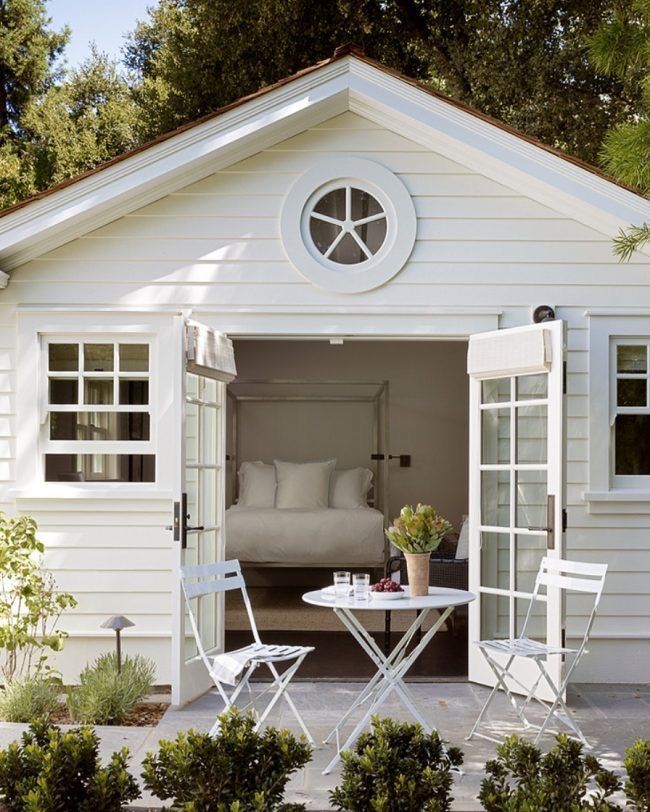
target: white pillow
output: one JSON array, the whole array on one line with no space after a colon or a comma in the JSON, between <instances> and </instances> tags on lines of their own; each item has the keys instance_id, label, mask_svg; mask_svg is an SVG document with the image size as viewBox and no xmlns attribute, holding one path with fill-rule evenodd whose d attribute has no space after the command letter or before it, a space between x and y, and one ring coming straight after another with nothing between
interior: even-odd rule
<instances>
[{"instance_id":1,"label":"white pillow","mask_svg":"<svg viewBox=\"0 0 650 812\"><path fill-rule=\"evenodd\" d=\"M275 506L276 484L275 469L273 465L266 464L261 461L243 462L238 472L239 480L239 495L238 504L241 506L261 508L271 508Z\"/></svg>"},{"instance_id":2,"label":"white pillow","mask_svg":"<svg viewBox=\"0 0 650 812\"><path fill-rule=\"evenodd\" d=\"M469 522L467 516L463 516L463 521L459 535L455 555L456 559L469 559Z\"/></svg>"},{"instance_id":3,"label":"white pillow","mask_svg":"<svg viewBox=\"0 0 650 812\"><path fill-rule=\"evenodd\" d=\"M329 487L331 473L335 466L337 460L331 460L320 462L296 463L274 460L277 485L275 505L278 508L327 508L329 503Z\"/></svg>"},{"instance_id":4,"label":"white pillow","mask_svg":"<svg viewBox=\"0 0 650 812\"><path fill-rule=\"evenodd\" d=\"M367 507L367 497L372 481L372 470L362 467L352 469L334 470L330 478L329 503L330 508L349 509L363 508Z\"/></svg>"}]
</instances>

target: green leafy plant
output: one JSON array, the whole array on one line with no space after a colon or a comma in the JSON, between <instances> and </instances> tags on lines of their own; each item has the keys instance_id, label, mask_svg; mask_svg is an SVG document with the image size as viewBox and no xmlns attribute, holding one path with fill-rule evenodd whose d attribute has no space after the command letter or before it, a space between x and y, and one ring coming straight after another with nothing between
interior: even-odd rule
<instances>
[{"instance_id":1,"label":"green leafy plant","mask_svg":"<svg viewBox=\"0 0 650 812\"><path fill-rule=\"evenodd\" d=\"M129 751L125 748L112 754L108 764L102 768L100 761L98 737L91 728L78 728L63 732L59 728L41 721L34 724L23 734L21 743L14 743L0 753L0 799L10 812L108 812L115 812L140 795L137 782L127 769Z\"/></svg>"},{"instance_id":2,"label":"green leafy plant","mask_svg":"<svg viewBox=\"0 0 650 812\"><path fill-rule=\"evenodd\" d=\"M624 762L628 777L625 783L625 791L628 798L628 806L640 812L650 812L650 739L638 739L626 752Z\"/></svg>"},{"instance_id":3,"label":"green leafy plant","mask_svg":"<svg viewBox=\"0 0 650 812\"><path fill-rule=\"evenodd\" d=\"M80 673L80 684L71 689L68 695L68 706L70 714L75 721L92 724L118 724L126 718L151 690L155 677L155 666L152 661L139 655L123 657L121 672L118 672L116 655L112 652L100 656Z\"/></svg>"},{"instance_id":4,"label":"green leafy plant","mask_svg":"<svg viewBox=\"0 0 650 812\"><path fill-rule=\"evenodd\" d=\"M59 694L62 687L55 681L34 676L29 676L22 680L13 680L5 685L3 690L0 694L0 719L10 722L30 723L41 717L47 717L60 705Z\"/></svg>"},{"instance_id":5,"label":"green leafy plant","mask_svg":"<svg viewBox=\"0 0 650 812\"><path fill-rule=\"evenodd\" d=\"M221 715L221 727L215 736L192 731L180 733L174 741L161 741L158 754L148 753L144 760L143 776L145 787L161 799L174 799L173 809L189 812L288 812L305 808L301 805L283 803L284 790L290 775L310 761L312 749L304 738L297 739L286 729L280 730L270 727L257 734L254 729L255 721L251 714L244 715L234 709Z\"/></svg>"},{"instance_id":6,"label":"green leafy plant","mask_svg":"<svg viewBox=\"0 0 650 812\"><path fill-rule=\"evenodd\" d=\"M423 553L435 551L438 547L447 533L452 530L452 524L438 514L432 506L418 503L414 509L410 504L403 507L398 518L396 518L386 532L388 539L399 549L406 553Z\"/></svg>"},{"instance_id":7,"label":"green leafy plant","mask_svg":"<svg viewBox=\"0 0 650 812\"><path fill-rule=\"evenodd\" d=\"M37 538L37 525L32 517L9 517L0 512L0 649L4 650L0 670L5 682L51 671L47 663L48 654L62 650L67 633L55 628L62 612L75 606L77 602L71 594L57 591L54 578L43 569L44 544Z\"/></svg>"},{"instance_id":8,"label":"green leafy plant","mask_svg":"<svg viewBox=\"0 0 650 812\"><path fill-rule=\"evenodd\" d=\"M614 773L603 768L594 756L583 754L583 744L563 734L558 734L556 745L545 755L534 745L516 736L509 737L497 749L497 758L487 762L485 768L487 776L482 782L479 798L486 812L531 812L536 809L548 812L578 812L582 810L596 810L600 812L612 812L621 808L609 799L622 785Z\"/></svg>"},{"instance_id":9,"label":"green leafy plant","mask_svg":"<svg viewBox=\"0 0 650 812\"><path fill-rule=\"evenodd\" d=\"M420 725L403 723L375 717L372 723L372 731L359 736L353 751L342 753L342 782L330 794L332 803L336 809L354 812L444 812L451 809L452 767L460 765L463 759L461 751L456 748L445 748L437 732L426 734Z\"/></svg>"}]
</instances>

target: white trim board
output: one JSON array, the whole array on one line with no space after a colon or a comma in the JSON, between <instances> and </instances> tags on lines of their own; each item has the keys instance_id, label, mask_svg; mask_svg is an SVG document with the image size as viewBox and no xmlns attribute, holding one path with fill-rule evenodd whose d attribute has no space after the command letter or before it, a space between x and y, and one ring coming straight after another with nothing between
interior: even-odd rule
<instances>
[{"instance_id":1,"label":"white trim board","mask_svg":"<svg viewBox=\"0 0 650 812\"><path fill-rule=\"evenodd\" d=\"M611 237L624 225L650 220L650 202L601 177L368 63L364 59L348 56L318 68L218 116L183 131L0 218L0 262L5 272L58 246L274 144L348 110L365 117L540 202Z\"/></svg>"}]
</instances>

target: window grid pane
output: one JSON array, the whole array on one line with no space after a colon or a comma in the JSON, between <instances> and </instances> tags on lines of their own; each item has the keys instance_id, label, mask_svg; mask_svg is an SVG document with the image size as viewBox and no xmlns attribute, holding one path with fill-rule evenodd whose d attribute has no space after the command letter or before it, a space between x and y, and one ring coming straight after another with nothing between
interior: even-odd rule
<instances>
[{"instance_id":1,"label":"window grid pane","mask_svg":"<svg viewBox=\"0 0 650 812\"><path fill-rule=\"evenodd\" d=\"M93 339L77 342L64 340L48 342L46 355L49 416L45 434L45 481L155 482L155 454L149 453L151 436L149 404L150 344L146 342L122 342ZM97 452L92 452L87 443L97 445Z\"/></svg>"},{"instance_id":2,"label":"window grid pane","mask_svg":"<svg viewBox=\"0 0 650 812\"><path fill-rule=\"evenodd\" d=\"M650 465L647 461L650 442L650 339L615 340L615 366L612 382L614 475L619 476L650 476Z\"/></svg>"}]
</instances>

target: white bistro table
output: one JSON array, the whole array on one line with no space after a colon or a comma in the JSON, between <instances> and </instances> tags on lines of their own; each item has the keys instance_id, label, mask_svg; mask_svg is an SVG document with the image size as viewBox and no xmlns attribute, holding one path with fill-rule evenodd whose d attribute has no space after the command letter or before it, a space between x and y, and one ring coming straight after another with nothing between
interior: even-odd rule
<instances>
[{"instance_id":1,"label":"white bistro table","mask_svg":"<svg viewBox=\"0 0 650 812\"><path fill-rule=\"evenodd\" d=\"M428 733L433 729L419 710L415 699L404 681L405 675L456 607L472 602L476 596L468 591L439 587L429 587L429 596L411 597L406 586L404 598L387 601L370 597L367 601L357 601L351 595L347 598L338 598L331 594L317 590L304 593L303 600L308 604L332 609L337 616L377 667L377 671L327 737L324 744L336 738L337 752L323 772L327 775L339 761L341 751L349 749L372 717L393 691L397 693L408 710ZM355 612L368 611L411 611L416 613L413 622L390 653L386 655L360 621ZM352 714L367 701L369 706L362 718L354 728L343 745L340 745L340 731ZM434 609L440 613L434 624L426 631L411 652L407 653L408 645Z\"/></svg>"}]
</instances>

